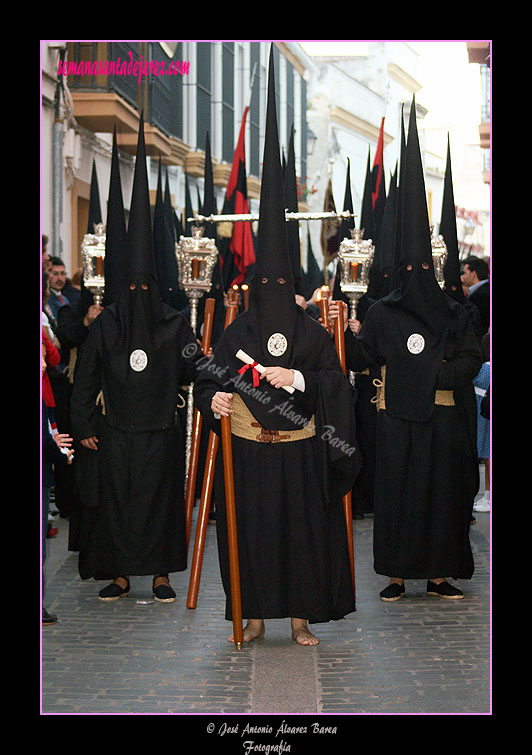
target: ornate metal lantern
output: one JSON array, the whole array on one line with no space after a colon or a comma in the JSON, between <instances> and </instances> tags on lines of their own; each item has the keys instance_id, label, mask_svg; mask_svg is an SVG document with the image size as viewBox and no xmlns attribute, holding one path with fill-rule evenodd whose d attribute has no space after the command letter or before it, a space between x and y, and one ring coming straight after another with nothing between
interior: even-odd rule
<instances>
[{"instance_id":1,"label":"ornate metal lantern","mask_svg":"<svg viewBox=\"0 0 532 755\"><path fill-rule=\"evenodd\" d=\"M85 234L81 247L83 270L83 277L84 285L94 296L94 303L101 307L105 288L104 265L106 238L106 226L102 223L98 223L94 224L95 234Z\"/></svg>"},{"instance_id":2,"label":"ornate metal lantern","mask_svg":"<svg viewBox=\"0 0 532 755\"><path fill-rule=\"evenodd\" d=\"M184 289L190 304L190 323L195 333L197 322L197 306L200 298L211 289L212 281L212 275L218 254L217 248L214 240L203 236L203 228L198 226L192 226L192 237L181 236L179 242L176 246L176 254L178 266L180 287Z\"/></svg>"},{"instance_id":3,"label":"ornate metal lantern","mask_svg":"<svg viewBox=\"0 0 532 755\"><path fill-rule=\"evenodd\" d=\"M181 236L179 241L176 245L176 254L180 287L185 290L190 306L190 323L195 335L197 328L197 312L199 299L211 289L213 271L218 255L218 251L214 240L203 236L203 228L195 225L192 228L192 237ZM187 407L185 493L187 484L192 441L192 430L194 411L193 386L189 385Z\"/></svg>"},{"instance_id":4,"label":"ornate metal lantern","mask_svg":"<svg viewBox=\"0 0 532 755\"><path fill-rule=\"evenodd\" d=\"M350 318L355 318L359 299L367 292L369 280L369 274L373 261L375 248L371 239L363 240L364 229L351 229L351 239L344 238L339 247L338 259L340 263L340 287L350 300Z\"/></svg>"},{"instance_id":5,"label":"ornate metal lantern","mask_svg":"<svg viewBox=\"0 0 532 755\"><path fill-rule=\"evenodd\" d=\"M440 287L443 289L445 284L444 273L444 268L446 260L447 260L448 252L445 242L442 235L434 236L433 233L433 226L431 226L431 238L432 256L435 274L437 280Z\"/></svg>"}]
</instances>

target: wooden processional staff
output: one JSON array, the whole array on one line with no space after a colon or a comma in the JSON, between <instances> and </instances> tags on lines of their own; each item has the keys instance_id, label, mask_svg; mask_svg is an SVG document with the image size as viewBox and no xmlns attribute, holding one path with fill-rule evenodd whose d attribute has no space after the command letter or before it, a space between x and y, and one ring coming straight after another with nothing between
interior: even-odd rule
<instances>
[{"instance_id":1,"label":"wooden processional staff","mask_svg":"<svg viewBox=\"0 0 532 755\"><path fill-rule=\"evenodd\" d=\"M243 640L240 577L234 484L230 417L221 417L221 428L228 542L233 625L233 635L237 649L241 649ZM219 437L210 430L205 466L192 561L187 600L187 608L196 609L197 602L210 505L214 480L215 462L219 444ZM237 304L229 304L227 308L224 329L235 320L238 310Z\"/></svg>"},{"instance_id":2,"label":"wooden processional staff","mask_svg":"<svg viewBox=\"0 0 532 755\"><path fill-rule=\"evenodd\" d=\"M354 545L353 530L352 507L352 494L350 490L342 499L346 526L347 540L354 598L356 603L355 565L354 562ZM339 360L344 374L347 375L345 347L344 320L344 315L342 302L338 300L338 316L335 320L334 325L334 334L335 344ZM319 299L320 311L323 323L329 326L328 301L325 295Z\"/></svg>"},{"instance_id":3,"label":"wooden processional staff","mask_svg":"<svg viewBox=\"0 0 532 755\"><path fill-rule=\"evenodd\" d=\"M188 547L192 517L194 505L198 463L199 459L201 433L202 429L202 417L197 407L195 410L190 453L185 500L186 522L186 534L187 550ZM215 299L211 298L207 298L205 302L203 333L201 348L204 355L206 355L210 349L212 333L215 304Z\"/></svg>"}]
</instances>

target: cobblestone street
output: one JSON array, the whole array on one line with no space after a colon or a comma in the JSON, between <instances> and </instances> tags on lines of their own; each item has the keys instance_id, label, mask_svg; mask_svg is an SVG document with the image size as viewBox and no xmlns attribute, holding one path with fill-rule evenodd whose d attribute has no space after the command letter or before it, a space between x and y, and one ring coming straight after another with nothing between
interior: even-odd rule
<instances>
[{"instance_id":1,"label":"cobblestone street","mask_svg":"<svg viewBox=\"0 0 532 755\"><path fill-rule=\"evenodd\" d=\"M77 714L203 714L223 716L234 714L316 714L325 720L333 714L469 714L490 713L490 583L489 514L476 514L477 523L470 528L476 568L472 581L458 583L466 595L462 601L449 601L425 595L425 581L406 582L406 597L395 603L383 603L378 596L387 579L374 573L372 566L372 517L354 522L357 595L357 611L343 620L313 627L321 640L317 647L300 647L290 640L290 620L267 621L265 637L237 650L227 640L232 625L224 619L224 596L219 576L214 526L209 525L197 609L186 609L189 571L170 576L178 597L174 604L140 603L151 599L151 577L132 578L130 595L113 603L100 602L96 596L101 583L80 580L77 570L77 554L66 551L68 521L59 519L60 535L49 541L46 606L61 619L56 625L42 628L42 713Z\"/></svg>"}]
</instances>

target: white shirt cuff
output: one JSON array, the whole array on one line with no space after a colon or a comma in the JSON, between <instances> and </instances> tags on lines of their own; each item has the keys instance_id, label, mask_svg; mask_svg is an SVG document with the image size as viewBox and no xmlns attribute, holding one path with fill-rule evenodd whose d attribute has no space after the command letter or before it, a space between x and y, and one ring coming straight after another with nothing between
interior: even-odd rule
<instances>
[{"instance_id":1,"label":"white shirt cuff","mask_svg":"<svg viewBox=\"0 0 532 755\"><path fill-rule=\"evenodd\" d=\"M292 385L294 388L302 392L306 391L305 390L305 380L301 372L297 370L293 370L294 374L294 379Z\"/></svg>"}]
</instances>

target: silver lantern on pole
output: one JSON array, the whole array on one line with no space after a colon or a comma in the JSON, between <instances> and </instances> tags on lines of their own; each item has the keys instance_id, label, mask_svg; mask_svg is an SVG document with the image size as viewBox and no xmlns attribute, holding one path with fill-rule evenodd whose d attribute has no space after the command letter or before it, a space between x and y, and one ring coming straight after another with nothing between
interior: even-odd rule
<instances>
[{"instance_id":1,"label":"silver lantern on pole","mask_svg":"<svg viewBox=\"0 0 532 755\"><path fill-rule=\"evenodd\" d=\"M431 226L431 237L432 257L435 274L439 286L443 289L445 285L444 272L444 268L448 255L448 251L444 239L442 235L434 236L433 233L433 226Z\"/></svg>"},{"instance_id":2,"label":"silver lantern on pole","mask_svg":"<svg viewBox=\"0 0 532 755\"><path fill-rule=\"evenodd\" d=\"M192 237L181 236L176 246L176 254L180 286L185 292L189 301L190 309L190 324L197 337L197 323L198 303L202 296L210 291L212 284L212 276L218 255L218 251L214 239L203 236L203 228L197 225L191 227ZM187 410L185 491L187 482L192 439L192 430L194 414L193 384L191 384L188 391Z\"/></svg>"},{"instance_id":3,"label":"silver lantern on pole","mask_svg":"<svg viewBox=\"0 0 532 755\"><path fill-rule=\"evenodd\" d=\"M106 240L106 227L104 223L94 223L94 234L89 233L85 234L81 245L81 249L83 269L83 280L85 288L89 290L94 296L94 303L101 307L105 290L104 264Z\"/></svg>"},{"instance_id":4,"label":"silver lantern on pole","mask_svg":"<svg viewBox=\"0 0 532 755\"><path fill-rule=\"evenodd\" d=\"M364 229L355 229L350 230L351 239L344 238L340 245L338 254L341 291L350 299L350 319L356 319L358 303L361 297L367 292L369 281L369 272L373 263L375 248L371 239L363 240Z\"/></svg>"}]
</instances>

